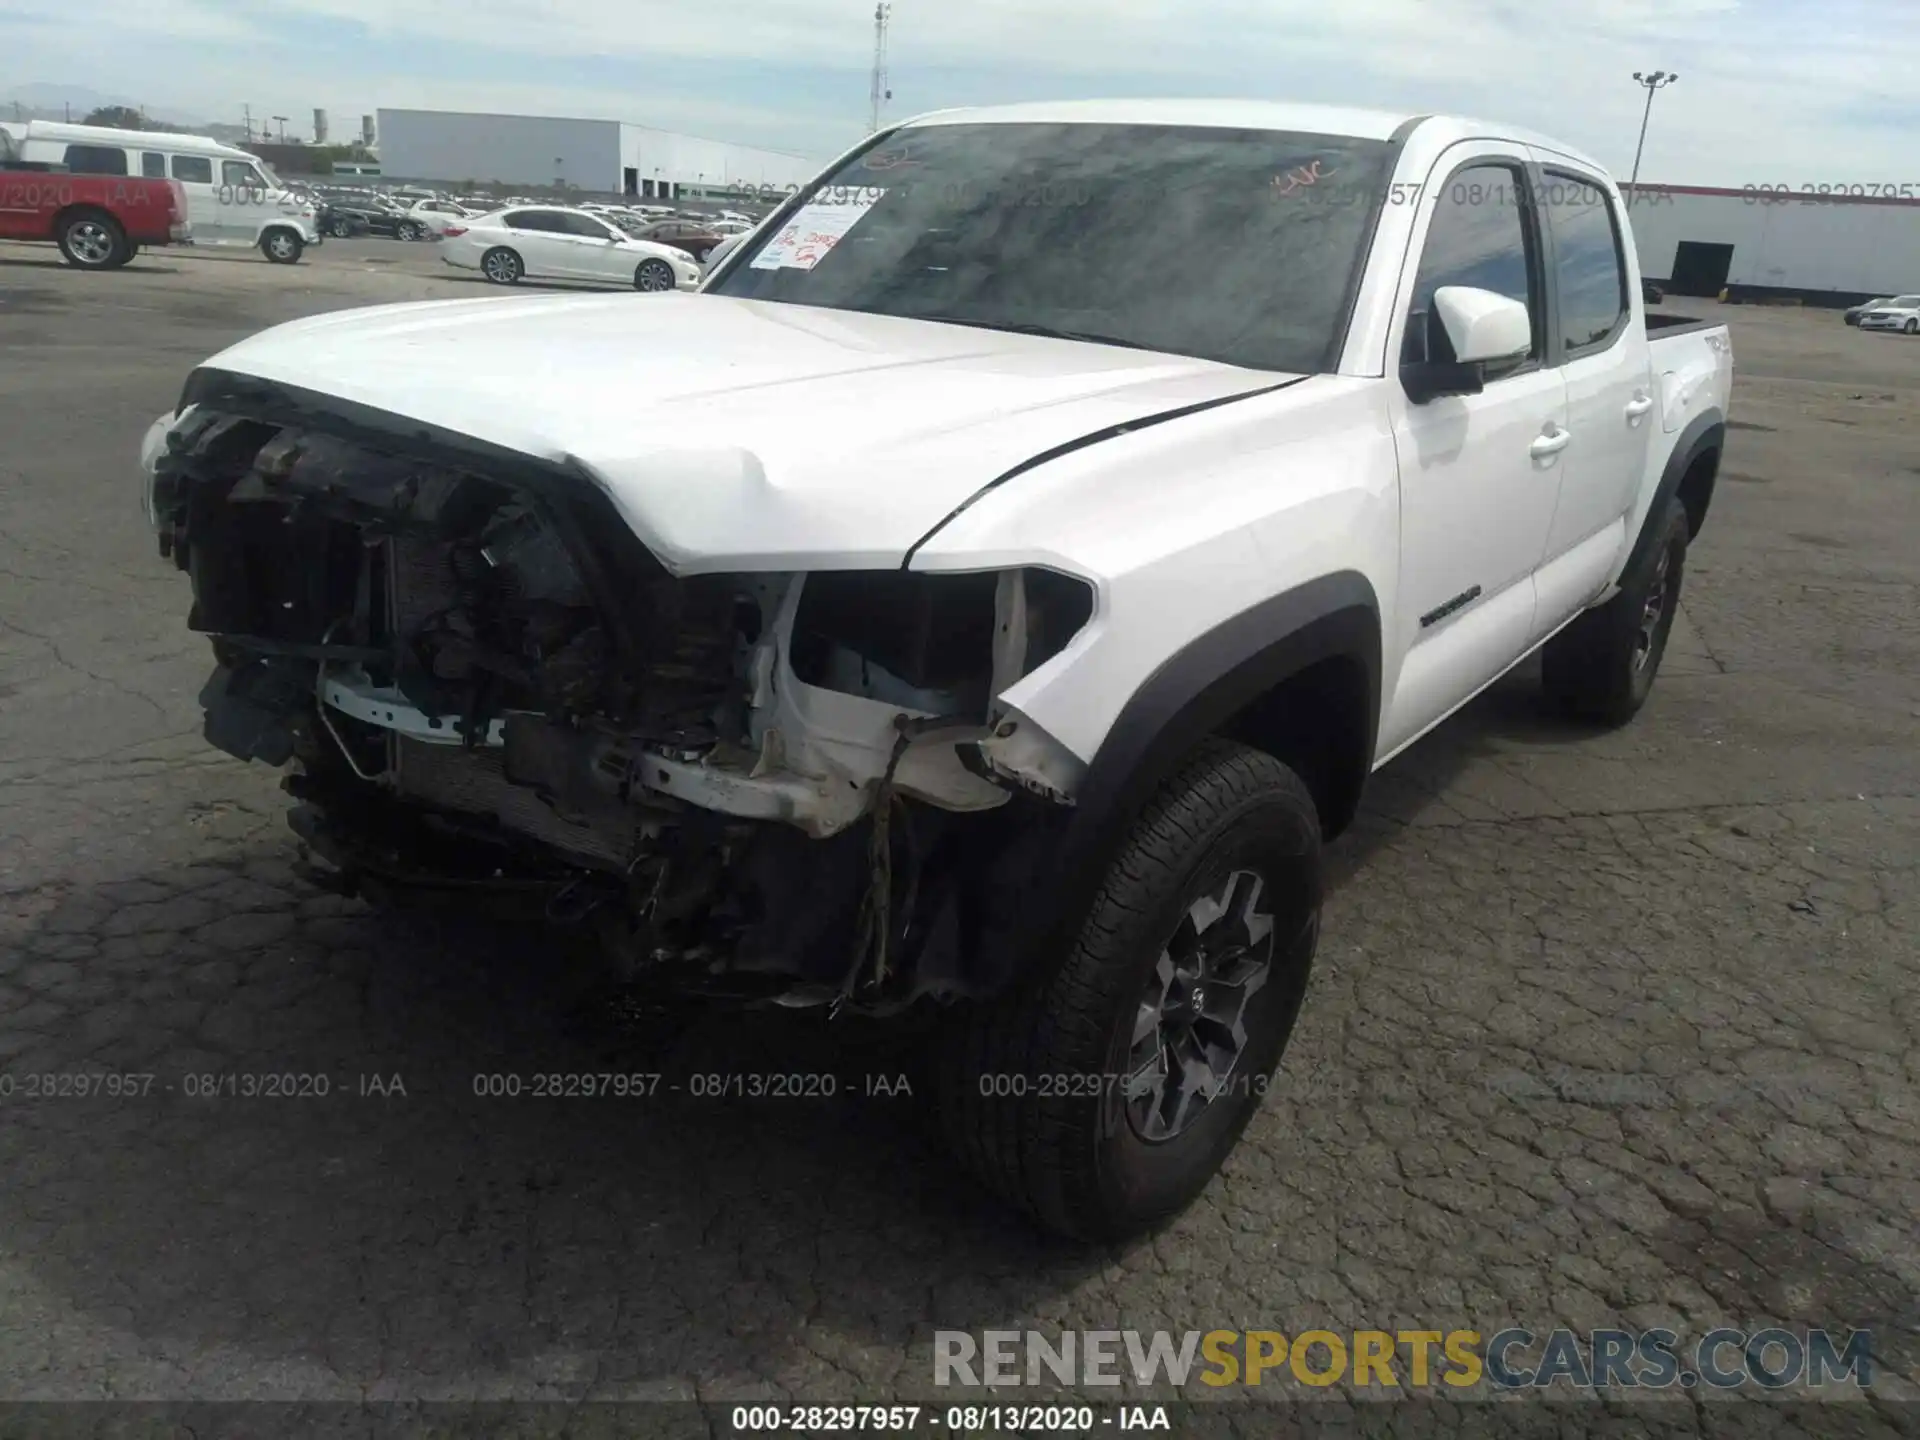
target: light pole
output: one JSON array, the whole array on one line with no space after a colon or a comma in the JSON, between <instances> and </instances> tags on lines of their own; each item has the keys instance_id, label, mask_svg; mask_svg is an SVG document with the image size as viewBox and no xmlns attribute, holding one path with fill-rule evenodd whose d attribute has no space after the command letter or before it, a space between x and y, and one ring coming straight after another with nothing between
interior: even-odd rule
<instances>
[{"instance_id":1,"label":"light pole","mask_svg":"<svg viewBox=\"0 0 1920 1440\"><path fill-rule=\"evenodd\" d=\"M1630 203L1638 200L1637 182L1653 97L1657 90L1677 81L1678 74L1657 70L1650 73L1634 72L1633 79L1648 91L1631 178L1629 183Z\"/></svg>"},{"instance_id":2,"label":"light pole","mask_svg":"<svg viewBox=\"0 0 1920 1440\"><path fill-rule=\"evenodd\" d=\"M279 141L284 144L285 140L285 124L288 117L276 115L271 118L277 122L279 126Z\"/></svg>"}]
</instances>

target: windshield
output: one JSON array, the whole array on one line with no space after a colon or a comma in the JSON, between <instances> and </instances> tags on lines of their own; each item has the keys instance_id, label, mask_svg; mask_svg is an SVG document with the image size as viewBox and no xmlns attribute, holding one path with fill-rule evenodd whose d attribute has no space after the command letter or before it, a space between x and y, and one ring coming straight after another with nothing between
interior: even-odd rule
<instances>
[{"instance_id":1,"label":"windshield","mask_svg":"<svg viewBox=\"0 0 1920 1440\"><path fill-rule=\"evenodd\" d=\"M1135 125L985 124L915 127L884 138L801 196L804 203L732 258L711 293L1093 339L1264 369L1303 372L1330 368L1343 336L1348 300L1388 166L1385 142L1261 130Z\"/></svg>"}]
</instances>

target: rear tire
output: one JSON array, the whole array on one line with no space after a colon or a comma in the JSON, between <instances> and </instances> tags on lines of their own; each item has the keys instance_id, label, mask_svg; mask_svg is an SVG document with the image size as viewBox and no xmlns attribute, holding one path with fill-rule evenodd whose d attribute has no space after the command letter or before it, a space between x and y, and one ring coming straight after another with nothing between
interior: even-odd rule
<instances>
[{"instance_id":1,"label":"rear tire","mask_svg":"<svg viewBox=\"0 0 1920 1440\"><path fill-rule=\"evenodd\" d=\"M424 227L415 222L407 221L401 223L397 229L398 238L408 241L416 241L422 239L425 233Z\"/></svg>"},{"instance_id":2,"label":"rear tire","mask_svg":"<svg viewBox=\"0 0 1920 1440\"><path fill-rule=\"evenodd\" d=\"M1081 1240L1110 1241L1153 1228L1185 1208L1216 1175L1261 1101L1297 1018L1317 938L1322 885L1320 821L1307 788L1291 770L1262 752L1210 739L1158 790L1128 830L1069 952L996 1001L957 1013L942 1039L937 1090L946 1130L959 1159L994 1191L1054 1233Z\"/></svg>"},{"instance_id":3,"label":"rear tire","mask_svg":"<svg viewBox=\"0 0 1920 1440\"><path fill-rule=\"evenodd\" d=\"M329 232L333 238L338 239L350 238L354 232L353 227L349 221L343 217L337 217L330 222Z\"/></svg>"},{"instance_id":4,"label":"rear tire","mask_svg":"<svg viewBox=\"0 0 1920 1440\"><path fill-rule=\"evenodd\" d=\"M124 264L131 255L123 227L110 215L100 210L80 209L59 220L55 238L63 258L73 267L90 270L110 270Z\"/></svg>"},{"instance_id":5,"label":"rear tire","mask_svg":"<svg viewBox=\"0 0 1920 1440\"><path fill-rule=\"evenodd\" d=\"M1622 580L1620 591L1607 603L1583 614L1545 645L1542 657L1543 685L1550 702L1569 718L1613 728L1628 724L1649 696L1679 606L1689 532L1686 510L1674 499L1662 514L1654 543Z\"/></svg>"},{"instance_id":6,"label":"rear tire","mask_svg":"<svg viewBox=\"0 0 1920 1440\"><path fill-rule=\"evenodd\" d=\"M269 261L278 264L293 264L299 261L304 251L305 243L301 236L286 228L276 228L267 231L260 239L260 249Z\"/></svg>"},{"instance_id":7,"label":"rear tire","mask_svg":"<svg viewBox=\"0 0 1920 1440\"><path fill-rule=\"evenodd\" d=\"M503 246L490 249L482 256L480 269L485 278L493 283L505 285L517 284L524 275L524 265L519 255L512 249Z\"/></svg>"}]
</instances>

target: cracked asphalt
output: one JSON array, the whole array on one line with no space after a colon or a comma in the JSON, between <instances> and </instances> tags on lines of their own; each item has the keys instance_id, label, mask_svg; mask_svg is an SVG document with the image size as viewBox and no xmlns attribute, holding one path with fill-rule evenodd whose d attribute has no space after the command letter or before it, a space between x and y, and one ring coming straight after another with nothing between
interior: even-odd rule
<instances>
[{"instance_id":1,"label":"cracked asphalt","mask_svg":"<svg viewBox=\"0 0 1920 1440\"><path fill-rule=\"evenodd\" d=\"M1697 305L1732 322L1738 365L1734 431L1708 527L1689 558L1683 617L1650 706L1624 733L1594 736L1545 719L1524 669L1377 777L1359 831L1339 845L1319 965L1280 1085L1203 1201L1157 1238L1115 1251L1068 1250L1038 1239L985 1201L944 1159L917 1097L872 1092L871 1076L914 1075L912 1047L856 1032L842 1045L817 1024L639 1013L604 1004L583 968L530 933L421 922L397 931L300 881L277 773L227 760L200 742L195 697L210 658L184 625L188 583L156 554L138 505L134 448L198 359L271 322L348 305L485 292L444 275L421 246L334 242L291 270L246 257L149 253L118 275L77 274L46 250L0 245L0 1070L14 1085L0 1105L0 1398L11 1400L931 1399L934 1329L1648 1327L1872 1327L1876 1382L1803 1433L1911 1431L1920 1409L1920 713L1920 342L1844 329L1835 313ZM652 1098L543 1100L476 1095L474 1076L613 1070L665 1076ZM837 1068L833 1098L703 1098L698 1075ZM27 1096L28 1076L147 1075L146 1094ZM207 1075L270 1076L326 1095L197 1095Z\"/></svg>"}]
</instances>

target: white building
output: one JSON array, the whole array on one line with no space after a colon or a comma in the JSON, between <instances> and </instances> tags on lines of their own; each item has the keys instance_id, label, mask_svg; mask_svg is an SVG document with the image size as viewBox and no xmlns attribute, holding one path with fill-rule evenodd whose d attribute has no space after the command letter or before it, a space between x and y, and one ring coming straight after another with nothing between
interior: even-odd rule
<instances>
[{"instance_id":1,"label":"white building","mask_svg":"<svg viewBox=\"0 0 1920 1440\"><path fill-rule=\"evenodd\" d=\"M564 185L585 191L651 197L730 187L770 187L780 191L810 181L824 163L813 158L706 139L616 121L383 108L378 111L381 169L386 178L461 184L467 182L539 187Z\"/></svg>"},{"instance_id":2,"label":"white building","mask_svg":"<svg viewBox=\"0 0 1920 1440\"><path fill-rule=\"evenodd\" d=\"M1920 291L1920 192L1908 185L1906 195L1820 195L1801 191L1641 185L1629 208L1642 274L1677 294L1714 295L1725 287L1736 298L1761 298L1771 293L1808 299L1844 301Z\"/></svg>"}]
</instances>

